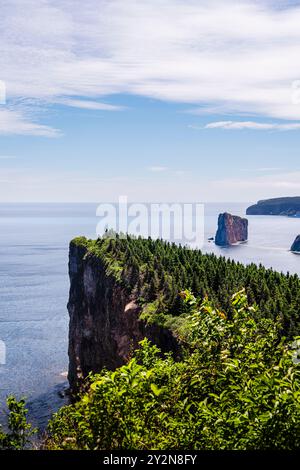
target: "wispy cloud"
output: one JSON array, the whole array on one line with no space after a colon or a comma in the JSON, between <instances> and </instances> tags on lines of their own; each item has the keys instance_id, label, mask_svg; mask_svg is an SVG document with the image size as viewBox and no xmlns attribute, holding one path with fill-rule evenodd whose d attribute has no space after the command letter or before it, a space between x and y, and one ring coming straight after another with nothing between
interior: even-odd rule
<instances>
[{"instance_id":1,"label":"wispy cloud","mask_svg":"<svg viewBox=\"0 0 300 470\"><path fill-rule=\"evenodd\" d=\"M279 9L277 0L267 1L204 0L200 2L193 0L126 0L87 0L83 3L78 0L45 0L41 2L34 0L12 0L1 5L1 33L0 78L7 84L7 96L11 103L22 97L41 101L45 105L69 99L69 105L91 109L116 110L116 105L101 105L110 95L124 93L186 104L196 114L218 114L255 115L280 119L299 120L300 103L295 98L299 90L292 90L292 82L300 79L300 6L290 7L290 2L282 2ZM51 136L58 132L23 117L23 124L6 126L8 132L23 132Z\"/></svg>"},{"instance_id":2,"label":"wispy cloud","mask_svg":"<svg viewBox=\"0 0 300 470\"><path fill-rule=\"evenodd\" d=\"M300 130L300 122L282 123L264 123L252 121L220 121L214 122L209 123L202 127L192 126L189 127L196 129L214 129L237 130L260 130L283 131Z\"/></svg>"},{"instance_id":3,"label":"wispy cloud","mask_svg":"<svg viewBox=\"0 0 300 470\"><path fill-rule=\"evenodd\" d=\"M168 170L168 168L164 166L151 166L147 168L148 171L153 172L159 173L160 172L164 172Z\"/></svg>"},{"instance_id":4,"label":"wispy cloud","mask_svg":"<svg viewBox=\"0 0 300 470\"><path fill-rule=\"evenodd\" d=\"M64 99L60 101L60 103L67 106L73 107L90 110L112 111L119 111L125 108L124 107L120 106L103 103L95 101L88 100L70 99Z\"/></svg>"},{"instance_id":5,"label":"wispy cloud","mask_svg":"<svg viewBox=\"0 0 300 470\"><path fill-rule=\"evenodd\" d=\"M247 168L242 168L241 171L246 172L259 172L257 173L274 172L283 171L283 168L277 167L260 167L258 168L251 168L253 169Z\"/></svg>"},{"instance_id":6,"label":"wispy cloud","mask_svg":"<svg viewBox=\"0 0 300 470\"><path fill-rule=\"evenodd\" d=\"M274 172L281 171L284 169L277 167L261 167L263 168L258 168L257 171L260 172Z\"/></svg>"},{"instance_id":7,"label":"wispy cloud","mask_svg":"<svg viewBox=\"0 0 300 470\"><path fill-rule=\"evenodd\" d=\"M121 178L101 178L85 176L73 170L63 171L59 175L55 172L47 172L31 169L6 168L1 170L0 180L0 200L10 202L19 201L21 192L24 201L53 202L105 202L116 201L120 194L126 194L131 201L138 202L160 202L179 201L183 202L198 201L255 201L280 195L291 196L300 195L300 171L268 175L262 174L243 178L239 177L233 178L207 178L207 176L192 175L188 180L183 180L182 184L178 184L178 179L173 178L166 184L165 180L158 178L156 182L156 191L153 193L153 181L146 178L137 178L133 176L127 180Z\"/></svg>"},{"instance_id":8,"label":"wispy cloud","mask_svg":"<svg viewBox=\"0 0 300 470\"><path fill-rule=\"evenodd\" d=\"M6 109L0 109L0 134L8 135L12 134L29 135L33 135L47 137L57 137L61 135L60 131L45 125L39 124L30 120L24 115L19 111L10 110Z\"/></svg>"},{"instance_id":9,"label":"wispy cloud","mask_svg":"<svg viewBox=\"0 0 300 470\"><path fill-rule=\"evenodd\" d=\"M218 188L218 191L229 191L233 188L237 195L240 190L250 194L261 194L265 199L268 195L274 196L278 195L278 191L285 191L285 195L298 195L300 191L300 174L299 170L294 172L288 172L277 174L261 175L248 178L230 178L221 180L217 180L212 183L212 187Z\"/></svg>"}]
</instances>

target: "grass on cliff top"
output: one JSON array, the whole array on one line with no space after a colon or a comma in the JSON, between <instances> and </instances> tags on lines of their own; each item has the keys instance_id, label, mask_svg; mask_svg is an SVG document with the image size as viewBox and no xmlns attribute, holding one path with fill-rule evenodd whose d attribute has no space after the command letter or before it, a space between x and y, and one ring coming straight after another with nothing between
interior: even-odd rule
<instances>
[{"instance_id":1,"label":"grass on cliff top","mask_svg":"<svg viewBox=\"0 0 300 470\"><path fill-rule=\"evenodd\" d=\"M201 298L209 297L219 309L232 313L231 296L245 287L250 304L258 304L261 316L275 320L278 316L282 318L282 333L289 338L300 334L300 318L299 314L300 296L300 281L298 275L283 274L259 265L252 264L245 266L238 262L210 254L204 254L200 251L160 240L136 238L127 235L121 237L116 234L112 238L109 232L103 237L96 240L89 240L83 237L76 238L72 243L76 246L86 248L86 256L94 256L102 260L106 267L108 274L113 275L118 282L143 306L142 318L149 322L154 322L163 326L177 324L186 311L186 307L179 294L186 287Z\"/></svg>"}]
</instances>

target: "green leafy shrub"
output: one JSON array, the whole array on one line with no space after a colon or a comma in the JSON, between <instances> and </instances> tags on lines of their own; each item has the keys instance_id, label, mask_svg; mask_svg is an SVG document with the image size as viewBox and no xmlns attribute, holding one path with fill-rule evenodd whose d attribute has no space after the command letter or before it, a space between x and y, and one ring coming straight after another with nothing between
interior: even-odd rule
<instances>
[{"instance_id":1,"label":"green leafy shrub","mask_svg":"<svg viewBox=\"0 0 300 470\"><path fill-rule=\"evenodd\" d=\"M7 422L8 420L8 433L4 432L0 426L0 450L23 450L30 442L30 437L37 431L32 428L31 424L28 424L26 418L27 410L25 407L25 402L23 399L19 401L13 396L9 396L7 399L7 405L9 412Z\"/></svg>"},{"instance_id":2,"label":"green leafy shrub","mask_svg":"<svg viewBox=\"0 0 300 470\"><path fill-rule=\"evenodd\" d=\"M62 408L53 418L48 427L49 436L46 445L47 449L163 449L204 449L208 450L227 449L297 449L300 445L300 367L294 359L294 352L285 338L281 338L281 322L262 318L257 305L249 306L246 294L243 290L232 296L230 314L218 309L206 299L202 302L187 291L180 293L185 307L177 332L185 346L185 353L181 362L175 362L170 354L162 356L158 348L145 339L128 364L113 371L106 371L91 377L88 392L83 394L77 403Z\"/></svg>"}]
</instances>

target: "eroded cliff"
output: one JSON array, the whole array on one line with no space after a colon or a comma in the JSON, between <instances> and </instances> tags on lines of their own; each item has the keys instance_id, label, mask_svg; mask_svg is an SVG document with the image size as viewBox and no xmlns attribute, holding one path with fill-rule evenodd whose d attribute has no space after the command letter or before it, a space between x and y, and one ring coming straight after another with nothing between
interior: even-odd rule
<instances>
[{"instance_id":1,"label":"eroded cliff","mask_svg":"<svg viewBox=\"0 0 300 470\"><path fill-rule=\"evenodd\" d=\"M218 229L216 234L215 243L220 246L227 246L235 244L241 242L247 241L248 237L248 220L244 218L227 213L219 214L218 223Z\"/></svg>"},{"instance_id":2,"label":"eroded cliff","mask_svg":"<svg viewBox=\"0 0 300 470\"><path fill-rule=\"evenodd\" d=\"M150 325L139 319L142 308L138 303L138 293L134 291L119 278L117 271L108 268L107 262L98 254L89 249L88 242L84 238L75 240L70 243L69 260L70 291L68 309L70 318L69 329L69 371L68 376L71 392L76 392L82 381L90 372L99 372L102 368L115 369L126 362L133 350L137 348L139 341L146 337L159 346L163 352L172 351L176 354L179 353L179 344L172 332L155 324Z\"/></svg>"}]
</instances>

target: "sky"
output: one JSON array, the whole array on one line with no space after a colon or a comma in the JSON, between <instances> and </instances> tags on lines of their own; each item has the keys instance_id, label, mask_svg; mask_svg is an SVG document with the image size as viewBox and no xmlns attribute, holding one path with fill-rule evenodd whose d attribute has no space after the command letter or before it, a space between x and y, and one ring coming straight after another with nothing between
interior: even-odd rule
<instances>
[{"instance_id":1,"label":"sky","mask_svg":"<svg viewBox=\"0 0 300 470\"><path fill-rule=\"evenodd\" d=\"M116 201L120 195L126 195L130 201L190 202L223 201L250 202L269 197L300 195L300 1L245 0L51 0L0 0L0 202L91 202Z\"/></svg>"}]
</instances>

